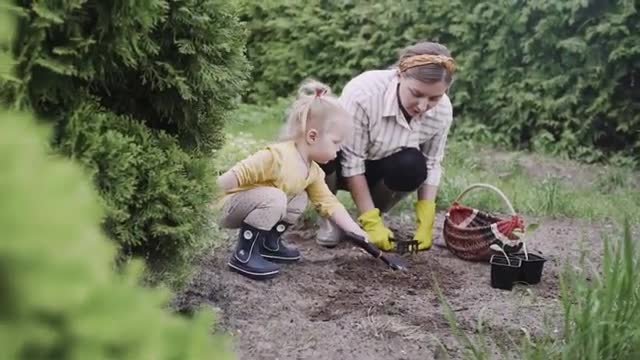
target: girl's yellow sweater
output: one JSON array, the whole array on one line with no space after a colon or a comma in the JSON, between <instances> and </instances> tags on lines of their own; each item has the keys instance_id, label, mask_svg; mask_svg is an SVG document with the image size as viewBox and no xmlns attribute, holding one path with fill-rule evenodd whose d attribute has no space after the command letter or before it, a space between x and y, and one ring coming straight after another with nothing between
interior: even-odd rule
<instances>
[{"instance_id":1,"label":"girl's yellow sweater","mask_svg":"<svg viewBox=\"0 0 640 360\"><path fill-rule=\"evenodd\" d=\"M306 191L310 201L323 217L329 217L338 209L344 207L326 185L324 172L317 163L312 162L306 177L299 171L300 155L293 141L288 141L270 145L241 161L231 169L236 176L239 186L227 192L221 201L231 194L259 187L274 187L280 189L290 198Z\"/></svg>"}]
</instances>

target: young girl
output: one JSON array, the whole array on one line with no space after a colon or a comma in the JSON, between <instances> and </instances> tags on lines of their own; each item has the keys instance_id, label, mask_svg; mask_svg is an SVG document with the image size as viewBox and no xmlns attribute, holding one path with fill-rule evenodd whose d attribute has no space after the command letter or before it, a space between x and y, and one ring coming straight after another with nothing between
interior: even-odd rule
<instances>
[{"instance_id":1,"label":"young girl","mask_svg":"<svg viewBox=\"0 0 640 360\"><path fill-rule=\"evenodd\" d=\"M218 184L225 193L221 225L226 228L240 228L236 247L228 264L231 270L253 279L268 279L278 275L280 267L273 262L294 262L300 259L299 251L284 244L281 238L284 231L298 219L305 209L309 200L323 217L330 219L343 230L352 232L368 239L366 234L352 219L346 210L329 189L324 180L325 174L317 163L325 164L335 158L343 140L351 132L351 120L349 115L340 105L327 86L315 81L308 81L301 86L298 98L290 110L282 141L268 146L238 163L218 178Z\"/></svg>"}]
</instances>

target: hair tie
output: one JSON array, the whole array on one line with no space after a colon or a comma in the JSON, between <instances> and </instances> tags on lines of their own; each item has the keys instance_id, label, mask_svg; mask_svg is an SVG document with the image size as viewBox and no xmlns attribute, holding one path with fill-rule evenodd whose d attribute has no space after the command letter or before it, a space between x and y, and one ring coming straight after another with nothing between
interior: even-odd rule
<instances>
[{"instance_id":1,"label":"hair tie","mask_svg":"<svg viewBox=\"0 0 640 360\"><path fill-rule=\"evenodd\" d=\"M315 97L318 98L326 94L327 90L323 88L317 88L315 91Z\"/></svg>"}]
</instances>

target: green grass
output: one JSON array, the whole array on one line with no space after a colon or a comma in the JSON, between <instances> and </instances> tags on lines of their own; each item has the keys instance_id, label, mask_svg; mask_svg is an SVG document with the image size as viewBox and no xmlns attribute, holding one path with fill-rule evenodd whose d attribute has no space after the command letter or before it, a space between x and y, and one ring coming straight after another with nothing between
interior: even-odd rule
<instances>
[{"instance_id":1,"label":"green grass","mask_svg":"<svg viewBox=\"0 0 640 360\"><path fill-rule=\"evenodd\" d=\"M448 145L444 166L446 172L443 178L438 200L438 207L442 209L447 208L467 186L473 183L489 183L501 189L507 196L518 213L536 216L560 216L593 220L610 220L621 221L625 214L631 217L632 221L637 222L640 218L640 192L626 180L633 174L628 169L613 169L611 175L616 181L605 181L607 186L598 183L593 186L585 188L576 187L562 179L551 177L536 180L524 171L515 158L512 162L500 164L494 169L483 168L477 144L456 142L454 138ZM470 193L468 198L463 199L463 203L485 210L506 212L506 208L502 200L491 191L480 191L476 193Z\"/></svg>"},{"instance_id":2,"label":"green grass","mask_svg":"<svg viewBox=\"0 0 640 360\"><path fill-rule=\"evenodd\" d=\"M514 358L514 352L520 359L535 360L566 360L570 359L593 360L602 359L631 360L640 359L640 279L637 275L640 271L639 249L632 237L630 224L625 222L623 235L617 241L605 240L605 250L601 272L582 261L579 267L567 265L561 276L561 299L564 317L562 330L559 334L551 331L539 338L532 338L526 334L521 337L507 336L509 343L506 347L510 354L507 358ZM460 331L454 314L440 293L440 298L447 310L446 315L459 342L464 348L464 354L466 359L490 359L494 340L483 329L473 336Z\"/></svg>"},{"instance_id":3,"label":"green grass","mask_svg":"<svg viewBox=\"0 0 640 360\"><path fill-rule=\"evenodd\" d=\"M533 179L519 164L516 157L511 161L496 162L491 169L482 165L481 145L465 141L457 141L454 136L449 141L443 166L445 171L438 194L437 205L440 210L446 210L463 190L473 183L489 183L501 189L512 203L517 213L530 216L563 217L577 218L595 221L621 221L623 215L629 215L632 222L640 222L640 193L629 179L637 175L631 169L610 167L606 175L599 177L593 186L586 188L576 188L564 180L552 177L541 179ZM275 141L282 124L289 101L281 98L273 107L264 107L253 105L242 105L232 116L227 129L229 140L228 144L214 156L218 168L223 170L269 141ZM506 213L506 207L500 198L490 191L482 190L471 193L463 199L463 203L486 211ZM390 212L396 214L413 211L414 196L409 196ZM349 195L340 191L339 196L348 208L353 209L353 204Z\"/></svg>"},{"instance_id":4,"label":"green grass","mask_svg":"<svg viewBox=\"0 0 640 360\"><path fill-rule=\"evenodd\" d=\"M637 276L640 271L637 245L632 239L630 224L625 223L623 241L606 244L601 274L594 270L587 274L577 271L568 271L562 282L562 295L565 318L564 332L567 343L552 342L552 353L562 354L561 358L573 357L583 359L640 359L640 277ZM587 281L586 276L593 276L592 282Z\"/></svg>"},{"instance_id":5,"label":"green grass","mask_svg":"<svg viewBox=\"0 0 640 360\"><path fill-rule=\"evenodd\" d=\"M259 140L271 141L277 139L279 132L285 122L285 113L290 103L289 99L279 99L273 106L269 107L247 104L243 104L235 111L231 115L228 119L225 130L229 134L247 133Z\"/></svg>"}]
</instances>

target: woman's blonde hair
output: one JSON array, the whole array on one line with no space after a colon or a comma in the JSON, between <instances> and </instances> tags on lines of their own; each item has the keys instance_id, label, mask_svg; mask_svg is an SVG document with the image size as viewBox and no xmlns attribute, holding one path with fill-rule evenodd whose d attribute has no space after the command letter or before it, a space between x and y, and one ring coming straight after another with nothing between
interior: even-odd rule
<instances>
[{"instance_id":1,"label":"woman's blonde hair","mask_svg":"<svg viewBox=\"0 0 640 360\"><path fill-rule=\"evenodd\" d=\"M333 95L329 86L313 79L310 79L303 82L298 90L298 94L296 99L288 111L286 123L280 135L280 140L295 140L306 135L308 129L310 124L322 134L328 129L333 127L336 121L346 121L349 117L347 111L342 107L337 98Z\"/></svg>"}]
</instances>

